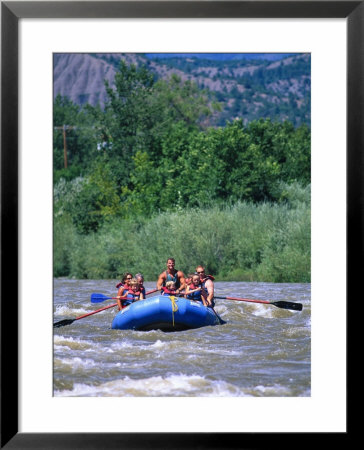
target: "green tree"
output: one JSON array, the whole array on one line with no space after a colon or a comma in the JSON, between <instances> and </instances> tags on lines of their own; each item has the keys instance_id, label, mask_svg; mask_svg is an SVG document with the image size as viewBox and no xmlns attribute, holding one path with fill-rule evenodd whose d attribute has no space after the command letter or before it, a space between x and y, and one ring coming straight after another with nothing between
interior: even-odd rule
<instances>
[{"instance_id":1,"label":"green tree","mask_svg":"<svg viewBox=\"0 0 364 450\"><path fill-rule=\"evenodd\" d=\"M67 210L70 214L73 222L76 227L78 233L83 234L87 234L97 231L102 223L103 219L100 209L101 192L95 184L86 179L83 184L81 190L75 198L73 202L67 204Z\"/></svg>"},{"instance_id":2,"label":"green tree","mask_svg":"<svg viewBox=\"0 0 364 450\"><path fill-rule=\"evenodd\" d=\"M55 201L55 207L59 215L64 211L70 215L79 234L87 234L98 231L101 225L120 216L122 209L121 199L118 193L117 187L111 175L110 167L106 164L102 164L102 162L96 162L90 175L80 180L75 187L74 192L68 195L68 199L65 203L62 199Z\"/></svg>"},{"instance_id":3,"label":"green tree","mask_svg":"<svg viewBox=\"0 0 364 450\"><path fill-rule=\"evenodd\" d=\"M54 128L53 137L54 184L62 177L69 180L74 178L87 171L89 161L96 157L97 151L97 144L93 120L86 111L82 110L68 98L57 95L54 101L53 110L53 124ZM65 132L66 142L64 142L64 130ZM64 151L66 147L66 157L64 157Z\"/></svg>"},{"instance_id":4,"label":"green tree","mask_svg":"<svg viewBox=\"0 0 364 450\"><path fill-rule=\"evenodd\" d=\"M132 158L135 166L130 176L130 180L132 185L132 189L125 187L122 193L126 198L122 211L124 217L131 218L139 215L148 217L160 210L160 202L162 187L160 172L151 159L149 154L147 152L137 151L136 155Z\"/></svg>"},{"instance_id":5,"label":"green tree","mask_svg":"<svg viewBox=\"0 0 364 450\"><path fill-rule=\"evenodd\" d=\"M115 76L115 86L111 87L107 81L105 83L108 99L102 114L98 111L95 115L108 136L112 144L107 150L107 155L114 174L119 185L124 186L128 185L133 164L132 156L139 150L145 150L153 140L152 128L155 120L151 106L151 101L153 94L154 77L144 66L128 65L122 59L119 70Z\"/></svg>"},{"instance_id":6,"label":"green tree","mask_svg":"<svg viewBox=\"0 0 364 450\"><path fill-rule=\"evenodd\" d=\"M155 111L159 111L158 115L160 118L156 123L155 132L166 137L170 127L175 123L183 122L189 131L197 129L201 129L206 118L210 116L214 111L219 109L219 103L210 101L206 90L200 89L197 84L191 81L183 81L177 74L172 74L170 78L163 80L159 80L155 85Z\"/></svg>"}]
</instances>

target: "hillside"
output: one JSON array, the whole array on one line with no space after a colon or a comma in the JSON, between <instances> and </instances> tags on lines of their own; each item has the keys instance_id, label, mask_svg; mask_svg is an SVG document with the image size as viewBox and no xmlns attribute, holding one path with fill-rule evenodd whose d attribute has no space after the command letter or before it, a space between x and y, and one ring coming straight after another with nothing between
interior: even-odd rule
<instances>
[{"instance_id":1,"label":"hillside","mask_svg":"<svg viewBox=\"0 0 364 450\"><path fill-rule=\"evenodd\" d=\"M212 100L217 100L221 105L221 111L210 119L209 125L220 126L238 117L247 122L263 117L278 121L290 120L295 126L305 123L310 126L310 111L311 71L309 54L279 55L265 55L240 58L239 55L223 55L214 58L208 55L201 55L197 57L189 55L171 55L166 59L166 55L122 54L90 54L77 53L73 54L54 54L54 96L59 95L66 96L79 106L87 103L104 105L107 98L104 83L105 78L112 85L121 58L128 62L138 64L145 64L157 77L168 78L173 72L183 79L196 82L200 88L208 90Z\"/></svg>"}]
</instances>

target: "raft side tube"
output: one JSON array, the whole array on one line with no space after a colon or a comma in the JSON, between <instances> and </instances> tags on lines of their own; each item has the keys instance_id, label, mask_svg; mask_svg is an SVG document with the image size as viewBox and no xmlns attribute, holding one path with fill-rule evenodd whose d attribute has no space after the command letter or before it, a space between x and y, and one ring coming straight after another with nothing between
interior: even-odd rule
<instances>
[{"instance_id":1,"label":"raft side tube","mask_svg":"<svg viewBox=\"0 0 364 450\"><path fill-rule=\"evenodd\" d=\"M132 304L117 313L112 323L112 329L118 329L123 330L132 329L140 331L162 330L163 331L179 331L221 324L219 320L211 309L204 306L200 302L196 302L180 297L166 296L158 295L158 296L139 301Z\"/></svg>"}]
</instances>

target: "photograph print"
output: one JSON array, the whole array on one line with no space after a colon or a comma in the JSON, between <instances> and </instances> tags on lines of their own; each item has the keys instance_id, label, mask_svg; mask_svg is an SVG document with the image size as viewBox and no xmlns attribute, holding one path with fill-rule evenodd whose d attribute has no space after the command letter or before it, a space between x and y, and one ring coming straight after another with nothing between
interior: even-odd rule
<instances>
[{"instance_id":1,"label":"photograph print","mask_svg":"<svg viewBox=\"0 0 364 450\"><path fill-rule=\"evenodd\" d=\"M311 54L305 53L53 53L53 396L60 397L311 397Z\"/></svg>"}]
</instances>

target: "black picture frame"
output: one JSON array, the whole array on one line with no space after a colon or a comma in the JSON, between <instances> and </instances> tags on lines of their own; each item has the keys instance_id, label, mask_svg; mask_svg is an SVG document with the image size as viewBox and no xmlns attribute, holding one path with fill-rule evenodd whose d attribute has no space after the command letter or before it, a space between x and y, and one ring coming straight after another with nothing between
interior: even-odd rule
<instances>
[{"instance_id":1,"label":"black picture frame","mask_svg":"<svg viewBox=\"0 0 364 450\"><path fill-rule=\"evenodd\" d=\"M297 444L297 434L285 434L284 438L278 433L214 433L214 418L211 422L211 433L139 433L135 434L113 433L18 433L18 369L18 275L19 252L18 237L18 66L18 21L23 18L236 18L346 18L347 24L347 225L347 306L357 292L363 271L362 245L363 223L363 193L364 93L364 1L232 1L83 1L77 2L17 1L1 2L1 448L16 449L122 449L151 448L155 449L206 448L261 448L275 444L288 447ZM347 433L335 433L335 443L339 445L349 438L350 425L348 420ZM299 443L304 446L313 436L304 433L299 436ZM320 434L314 434L314 442L319 445ZM323 433L321 437L327 442L327 434Z\"/></svg>"}]
</instances>

